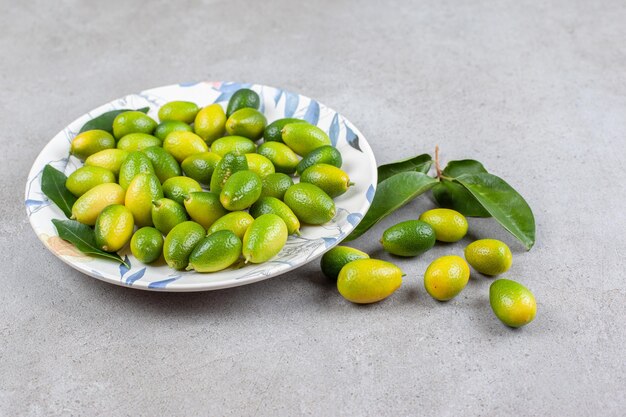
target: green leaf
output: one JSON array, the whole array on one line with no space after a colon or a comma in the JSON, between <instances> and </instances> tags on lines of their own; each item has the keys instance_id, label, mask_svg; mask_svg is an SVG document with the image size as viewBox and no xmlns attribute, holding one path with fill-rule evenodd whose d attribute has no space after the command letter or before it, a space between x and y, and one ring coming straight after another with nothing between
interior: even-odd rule
<instances>
[{"instance_id":1,"label":"green leaf","mask_svg":"<svg viewBox=\"0 0 626 417\"><path fill-rule=\"evenodd\" d=\"M97 247L95 239L95 233L93 229L88 226L73 220L63 220L53 219L52 221L57 230L59 237L73 244L82 252L86 254L94 255L113 260L130 267L118 254L103 251Z\"/></svg>"},{"instance_id":2,"label":"green leaf","mask_svg":"<svg viewBox=\"0 0 626 417\"><path fill-rule=\"evenodd\" d=\"M491 215L476 199L473 195L462 186L454 182L448 180L442 179L443 180L432 189L433 196L439 206L445 208L453 209L468 217L491 217Z\"/></svg>"},{"instance_id":3,"label":"green leaf","mask_svg":"<svg viewBox=\"0 0 626 417\"><path fill-rule=\"evenodd\" d=\"M473 217L491 217L490 213L476 200L473 195L462 186L452 181L456 177L466 174L483 173L487 172L483 165L479 162L474 160L461 160L457 161L450 161L446 167L442 172L443 177L441 183L435 186L432 191L437 204L441 207L453 209L466 216Z\"/></svg>"},{"instance_id":4,"label":"green leaf","mask_svg":"<svg viewBox=\"0 0 626 417\"><path fill-rule=\"evenodd\" d=\"M454 178L458 177L465 174L487 173L487 171L481 163L475 160L465 159L467 160L450 161L442 172L443 176Z\"/></svg>"},{"instance_id":5,"label":"green leaf","mask_svg":"<svg viewBox=\"0 0 626 417\"><path fill-rule=\"evenodd\" d=\"M503 227L524 244L529 251L535 243L535 220L531 209L523 197L501 178L488 173L463 174L455 180L468 190L478 201Z\"/></svg>"},{"instance_id":6,"label":"green leaf","mask_svg":"<svg viewBox=\"0 0 626 417\"><path fill-rule=\"evenodd\" d=\"M421 172L427 174L433 162L431 156L427 154L422 154L409 159L403 160L388 164L382 165L378 167L378 183L379 183L396 174L409 171Z\"/></svg>"},{"instance_id":7,"label":"green leaf","mask_svg":"<svg viewBox=\"0 0 626 417\"><path fill-rule=\"evenodd\" d=\"M432 188L439 181L423 173L410 171L394 175L381 182L378 186L371 205L369 209L362 220L352 232L345 240L348 241L356 239L385 217L412 200L416 197Z\"/></svg>"},{"instance_id":8,"label":"green leaf","mask_svg":"<svg viewBox=\"0 0 626 417\"><path fill-rule=\"evenodd\" d=\"M77 198L65 187L65 185L67 178L64 173L61 172L48 164L43 169L41 181L41 189L43 193L61 209L68 218L72 216L71 209Z\"/></svg>"},{"instance_id":9,"label":"green leaf","mask_svg":"<svg viewBox=\"0 0 626 417\"><path fill-rule=\"evenodd\" d=\"M104 130L110 133L114 133L112 127L115 117L121 113L128 111L133 111L133 109L121 109L119 110L114 110L106 112L90 120L83 125L79 132L80 133L90 130ZM139 111L145 113L149 112L149 107L144 107L134 111Z\"/></svg>"}]
</instances>

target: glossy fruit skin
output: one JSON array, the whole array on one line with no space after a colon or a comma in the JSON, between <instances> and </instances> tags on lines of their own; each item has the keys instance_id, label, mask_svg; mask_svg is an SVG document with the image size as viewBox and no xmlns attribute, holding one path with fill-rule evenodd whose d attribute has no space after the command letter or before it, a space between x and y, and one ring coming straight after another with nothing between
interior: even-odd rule
<instances>
[{"instance_id":1,"label":"glossy fruit skin","mask_svg":"<svg viewBox=\"0 0 626 417\"><path fill-rule=\"evenodd\" d=\"M210 188L212 192L220 194L224 185L231 175L239 171L243 171L248 169L248 165L245 156L241 155L236 155L232 153L228 153L218 162L211 178Z\"/></svg>"},{"instance_id":2,"label":"glossy fruit skin","mask_svg":"<svg viewBox=\"0 0 626 417\"><path fill-rule=\"evenodd\" d=\"M131 211L136 223L138 227L152 226L152 202L163 198L163 191L160 183L156 175L149 173L140 173L130 183L126 192L124 205Z\"/></svg>"},{"instance_id":3,"label":"glossy fruit skin","mask_svg":"<svg viewBox=\"0 0 626 417\"><path fill-rule=\"evenodd\" d=\"M214 171L221 158L220 156L212 152L204 152L192 155L191 155L184 160L181 164L182 169L186 176L194 179L202 184L209 185Z\"/></svg>"},{"instance_id":4,"label":"glossy fruit skin","mask_svg":"<svg viewBox=\"0 0 626 417\"><path fill-rule=\"evenodd\" d=\"M315 164L306 169L301 175L300 182L316 185L332 198L337 197L345 193L352 184L347 173L340 169L332 165L326 164Z\"/></svg>"},{"instance_id":5,"label":"glossy fruit skin","mask_svg":"<svg viewBox=\"0 0 626 417\"><path fill-rule=\"evenodd\" d=\"M434 229L427 223L417 220L408 220L397 224L387 229L383 234L381 242L385 250L394 255L408 257L412 257L417 256L429 250L435 245L436 237Z\"/></svg>"},{"instance_id":6,"label":"glossy fruit skin","mask_svg":"<svg viewBox=\"0 0 626 417\"><path fill-rule=\"evenodd\" d=\"M337 280L337 287L341 295L350 302L361 304L366 304L380 301L388 297L396 291L402 285L402 270L393 264L385 261L372 259L357 259L346 264L340 271Z\"/></svg>"},{"instance_id":7,"label":"glossy fruit skin","mask_svg":"<svg viewBox=\"0 0 626 417\"><path fill-rule=\"evenodd\" d=\"M158 124L152 118L140 111L127 111L116 116L113 122L113 136L118 140L124 136L131 133L141 133L152 134Z\"/></svg>"},{"instance_id":8,"label":"glossy fruit skin","mask_svg":"<svg viewBox=\"0 0 626 417\"><path fill-rule=\"evenodd\" d=\"M284 195L288 188L294 184L291 177L283 173L275 173L268 175L262 179L263 184L262 189L261 197L273 197L283 201Z\"/></svg>"},{"instance_id":9,"label":"glossy fruit skin","mask_svg":"<svg viewBox=\"0 0 626 417\"><path fill-rule=\"evenodd\" d=\"M184 131L193 132L193 128L188 124L180 121L169 120L167 121L162 121L156 128L154 132L154 136L158 138L162 141L166 138L168 134L174 131Z\"/></svg>"},{"instance_id":10,"label":"glossy fruit skin","mask_svg":"<svg viewBox=\"0 0 626 417\"><path fill-rule=\"evenodd\" d=\"M288 231L285 222L278 216L274 214L264 214L255 219L254 221L246 231L243 240L243 255L247 264L248 262L257 264L265 262L277 255L284 246L288 237Z\"/></svg>"},{"instance_id":11,"label":"glossy fruit skin","mask_svg":"<svg viewBox=\"0 0 626 417\"><path fill-rule=\"evenodd\" d=\"M228 211L221 205L219 195L211 192L194 192L190 193L184 201L184 205L187 212L192 219L193 220L201 225L206 229L209 229L214 222L228 213Z\"/></svg>"},{"instance_id":12,"label":"glossy fruit skin","mask_svg":"<svg viewBox=\"0 0 626 417\"><path fill-rule=\"evenodd\" d=\"M126 151L118 149L106 149L91 155L85 161L85 166L95 166L107 169L114 173L117 177L119 174L122 163L127 159L129 153Z\"/></svg>"},{"instance_id":13,"label":"glossy fruit skin","mask_svg":"<svg viewBox=\"0 0 626 417\"><path fill-rule=\"evenodd\" d=\"M172 229L165 239L163 248L163 252L166 263L172 268L178 270L183 270L189 265L189 257L195 247L205 236L205 229L200 225L192 221L188 221L179 224Z\"/></svg>"},{"instance_id":14,"label":"glossy fruit skin","mask_svg":"<svg viewBox=\"0 0 626 417\"><path fill-rule=\"evenodd\" d=\"M193 133L184 131L175 131L168 134L163 143L163 148L175 158L180 163L189 156L195 154L210 151L207 145L201 137Z\"/></svg>"},{"instance_id":15,"label":"glossy fruit skin","mask_svg":"<svg viewBox=\"0 0 626 417\"><path fill-rule=\"evenodd\" d=\"M256 173L247 170L237 172L231 175L224 185L220 193L220 202L225 209L232 211L245 210L257 201L260 196L262 188L262 180Z\"/></svg>"},{"instance_id":16,"label":"glossy fruit skin","mask_svg":"<svg viewBox=\"0 0 626 417\"><path fill-rule=\"evenodd\" d=\"M249 153L245 154L246 160L250 171L254 172L258 175L263 179L269 175L275 173L275 169L274 166L269 159L259 154L255 153Z\"/></svg>"},{"instance_id":17,"label":"glossy fruit skin","mask_svg":"<svg viewBox=\"0 0 626 417\"><path fill-rule=\"evenodd\" d=\"M485 275L494 276L506 272L510 267L512 263L512 254L509 247L505 243L495 239L481 239L469 244L465 249L465 257L468 263L477 271Z\"/></svg>"},{"instance_id":18,"label":"glossy fruit skin","mask_svg":"<svg viewBox=\"0 0 626 417\"><path fill-rule=\"evenodd\" d=\"M358 259L370 259L369 255L357 249L345 246L336 246L324 254L321 259L320 264L321 269L325 276L331 280L336 281L342 268L347 264Z\"/></svg>"},{"instance_id":19,"label":"glossy fruit skin","mask_svg":"<svg viewBox=\"0 0 626 417\"><path fill-rule=\"evenodd\" d=\"M163 183L163 190L164 196L184 206L184 200L190 193L202 191L201 185L196 181L191 178L180 176L170 178Z\"/></svg>"},{"instance_id":20,"label":"glossy fruit skin","mask_svg":"<svg viewBox=\"0 0 626 417\"><path fill-rule=\"evenodd\" d=\"M158 112L158 117L161 122L168 121L176 121L188 124L193 123L196 116L200 108L195 103L186 101L171 101L161 106Z\"/></svg>"},{"instance_id":21,"label":"glossy fruit skin","mask_svg":"<svg viewBox=\"0 0 626 417\"><path fill-rule=\"evenodd\" d=\"M161 198L152 202L151 215L153 224L156 229L163 234L166 235L177 225L181 223L189 220L187 213L182 205L168 198Z\"/></svg>"},{"instance_id":22,"label":"glossy fruit skin","mask_svg":"<svg viewBox=\"0 0 626 417\"><path fill-rule=\"evenodd\" d=\"M139 174L144 173L148 173L155 174L154 169L150 160L145 154L139 151L137 151L128 153L128 156L121 165L118 181L125 191L134 177Z\"/></svg>"},{"instance_id":23,"label":"glossy fruit skin","mask_svg":"<svg viewBox=\"0 0 626 417\"><path fill-rule=\"evenodd\" d=\"M264 115L256 109L248 108L243 108L236 111L229 116L226 123L226 130L229 135L236 135L245 137L255 141L262 137L267 121Z\"/></svg>"},{"instance_id":24,"label":"glossy fruit skin","mask_svg":"<svg viewBox=\"0 0 626 417\"><path fill-rule=\"evenodd\" d=\"M298 155L286 145L279 142L266 142L259 146L257 152L271 161L275 168L276 172L288 174L290 175L294 173L299 162Z\"/></svg>"},{"instance_id":25,"label":"glossy fruit skin","mask_svg":"<svg viewBox=\"0 0 626 417\"><path fill-rule=\"evenodd\" d=\"M444 242L456 242L460 240L466 235L468 228L468 223L466 218L460 213L454 210L443 208L439 208L435 209L429 210L420 215L419 219L426 222L432 226L435 231L438 240Z\"/></svg>"},{"instance_id":26,"label":"glossy fruit skin","mask_svg":"<svg viewBox=\"0 0 626 417\"><path fill-rule=\"evenodd\" d=\"M203 108L197 113L194 123L194 132L204 140L209 145L217 139L222 137L225 133L226 115L221 105L216 103Z\"/></svg>"},{"instance_id":27,"label":"glossy fruit skin","mask_svg":"<svg viewBox=\"0 0 626 417\"><path fill-rule=\"evenodd\" d=\"M282 142L282 130L285 125L293 123L307 123L305 120L293 118L282 118L284 119L279 119L267 125L264 131L263 137L266 142L274 141L277 142Z\"/></svg>"},{"instance_id":28,"label":"glossy fruit skin","mask_svg":"<svg viewBox=\"0 0 626 417\"><path fill-rule=\"evenodd\" d=\"M290 187L286 192L284 196L284 201L295 214L301 222L312 225L318 225L326 223L331 220L335 216L336 210L334 202L325 192L315 185L304 183L298 183Z\"/></svg>"},{"instance_id":29,"label":"glossy fruit skin","mask_svg":"<svg viewBox=\"0 0 626 417\"><path fill-rule=\"evenodd\" d=\"M129 152L136 151L140 151L144 149L149 147L156 146L160 147L162 145L162 141L156 137L148 134L142 133L130 133L120 138L117 144L117 148L125 150Z\"/></svg>"},{"instance_id":30,"label":"glossy fruit skin","mask_svg":"<svg viewBox=\"0 0 626 417\"><path fill-rule=\"evenodd\" d=\"M260 106L260 98L257 93L250 89L240 89L233 94L230 99L228 104L226 114L228 118L235 112L243 108L250 108L258 110Z\"/></svg>"},{"instance_id":31,"label":"glossy fruit skin","mask_svg":"<svg viewBox=\"0 0 626 417\"><path fill-rule=\"evenodd\" d=\"M537 306L535 298L531 291L521 284L515 281L506 279L497 279L491 284L489 292L490 304L495 315L505 324L510 327L517 328L526 325L535 319Z\"/></svg>"},{"instance_id":32,"label":"glossy fruit skin","mask_svg":"<svg viewBox=\"0 0 626 417\"><path fill-rule=\"evenodd\" d=\"M72 140L70 148L70 153L80 159L83 160L94 154L103 150L115 148L115 140L111 134L103 130L90 130L78 134Z\"/></svg>"},{"instance_id":33,"label":"glossy fruit skin","mask_svg":"<svg viewBox=\"0 0 626 417\"><path fill-rule=\"evenodd\" d=\"M272 213L277 215L282 218L286 225L288 230L288 234L299 234L300 223L297 217L289 207L282 201L273 197L262 197L250 207L249 213L255 218L257 218L264 214Z\"/></svg>"},{"instance_id":34,"label":"glossy fruit skin","mask_svg":"<svg viewBox=\"0 0 626 417\"><path fill-rule=\"evenodd\" d=\"M129 209L122 205L115 204L105 207L99 215L96 221L94 231L96 243L99 248L108 252L116 252L125 246L131 239L134 229L134 219L132 214Z\"/></svg>"},{"instance_id":35,"label":"glossy fruit skin","mask_svg":"<svg viewBox=\"0 0 626 417\"><path fill-rule=\"evenodd\" d=\"M95 166L84 166L71 173L66 181L65 186L74 196L79 197L92 188L97 185L107 183L116 183L115 175L110 170Z\"/></svg>"},{"instance_id":36,"label":"glossy fruit skin","mask_svg":"<svg viewBox=\"0 0 626 417\"><path fill-rule=\"evenodd\" d=\"M181 167L173 156L165 151L162 147L154 146L141 150L148 158L151 162L155 173L161 183L164 183L167 179L178 176L181 176Z\"/></svg>"},{"instance_id":37,"label":"glossy fruit skin","mask_svg":"<svg viewBox=\"0 0 626 417\"><path fill-rule=\"evenodd\" d=\"M151 263L159 259L163 251L164 240L162 234L154 228L150 227L143 227L135 232L131 239L130 248L133 255L136 258L141 262L147 264Z\"/></svg>"},{"instance_id":38,"label":"glossy fruit skin","mask_svg":"<svg viewBox=\"0 0 626 417\"><path fill-rule=\"evenodd\" d=\"M321 129L316 126L306 123L308 124L295 123L297 124L287 124L282 130L281 135L284 143L290 147L294 152L303 157L305 157L311 152L316 149L326 145L331 145L331 142L327 134Z\"/></svg>"},{"instance_id":39,"label":"glossy fruit skin","mask_svg":"<svg viewBox=\"0 0 626 417\"><path fill-rule=\"evenodd\" d=\"M190 256L189 261L188 270L194 269L198 272L214 272L226 269L238 260L242 252L242 241L233 232L226 230L222 230L205 237L194 249Z\"/></svg>"},{"instance_id":40,"label":"glossy fruit skin","mask_svg":"<svg viewBox=\"0 0 626 417\"><path fill-rule=\"evenodd\" d=\"M435 299L441 301L446 301L451 299L458 295L465 287L469 279L470 273L469 265L459 256L450 255L440 257L432 262L427 269L424 276L424 285L427 292Z\"/></svg>"},{"instance_id":41,"label":"glossy fruit skin","mask_svg":"<svg viewBox=\"0 0 626 417\"><path fill-rule=\"evenodd\" d=\"M220 230L231 230L238 238L243 239L246 231L254 221L254 218L247 212L240 211L229 213L216 220L207 231L207 236Z\"/></svg>"},{"instance_id":42,"label":"glossy fruit skin","mask_svg":"<svg viewBox=\"0 0 626 417\"><path fill-rule=\"evenodd\" d=\"M241 155L256 152L256 144L251 140L242 136L225 136L227 137L220 138L214 141L211 146L211 152L212 152L222 157L226 154L231 152L237 155Z\"/></svg>"},{"instance_id":43,"label":"glossy fruit skin","mask_svg":"<svg viewBox=\"0 0 626 417\"><path fill-rule=\"evenodd\" d=\"M337 168L341 168L343 162L341 154L336 148L330 145L324 145L312 151L297 164L296 171L300 176L308 168L316 164L324 164L331 165Z\"/></svg>"},{"instance_id":44,"label":"glossy fruit skin","mask_svg":"<svg viewBox=\"0 0 626 417\"><path fill-rule=\"evenodd\" d=\"M106 207L113 204L124 204L124 199L125 191L120 185L113 183L105 183L94 187L77 199L72 208L72 218L82 223L90 226L94 225L98 216L102 211Z\"/></svg>"}]
</instances>

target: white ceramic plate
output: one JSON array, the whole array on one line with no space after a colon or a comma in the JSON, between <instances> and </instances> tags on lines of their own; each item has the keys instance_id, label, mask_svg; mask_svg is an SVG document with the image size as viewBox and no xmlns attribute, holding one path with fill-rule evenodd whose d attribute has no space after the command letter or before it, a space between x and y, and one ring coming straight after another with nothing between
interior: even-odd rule
<instances>
[{"instance_id":1,"label":"white ceramic plate","mask_svg":"<svg viewBox=\"0 0 626 417\"><path fill-rule=\"evenodd\" d=\"M129 95L101 106L80 117L52 138L39 155L31 169L26 186L25 203L30 222L36 234L49 250L68 265L88 275L107 282L139 289L165 291L194 291L211 290L242 285L270 278L294 269L316 258L340 242L360 221L372 201L377 181L376 162L370 146L355 126L337 112L308 97L268 86L227 82L201 82L166 86ZM257 265L250 264L238 269L231 269L209 274L176 271L165 265L145 265L134 258L127 248L118 253L129 262L130 268L112 261L83 254L58 236L51 219L66 219L61 210L48 200L40 188L42 170L47 163L69 175L83 164L69 154L70 142L85 122L107 111L116 109L150 107L149 115L156 120L158 108L168 101L179 100L193 101L202 107L216 102L225 107L231 95L240 88L251 88L261 96L261 110L270 122L283 117L303 118L316 125L328 133L334 145L342 154L344 169L355 184L343 195L335 199L337 214L330 223L320 226L306 226L301 229L301 236L290 236L286 245L276 257L265 263Z\"/></svg>"}]
</instances>

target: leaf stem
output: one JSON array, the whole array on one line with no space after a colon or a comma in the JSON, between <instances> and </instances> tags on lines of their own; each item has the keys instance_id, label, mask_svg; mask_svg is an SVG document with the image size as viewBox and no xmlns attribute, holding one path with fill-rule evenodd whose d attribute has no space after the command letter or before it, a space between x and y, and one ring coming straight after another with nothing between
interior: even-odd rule
<instances>
[{"instance_id":1,"label":"leaf stem","mask_svg":"<svg viewBox=\"0 0 626 417\"><path fill-rule=\"evenodd\" d=\"M435 150L435 162L436 174L438 179L441 180L441 175L442 173L439 162L439 147L440 146L436 145Z\"/></svg>"}]
</instances>

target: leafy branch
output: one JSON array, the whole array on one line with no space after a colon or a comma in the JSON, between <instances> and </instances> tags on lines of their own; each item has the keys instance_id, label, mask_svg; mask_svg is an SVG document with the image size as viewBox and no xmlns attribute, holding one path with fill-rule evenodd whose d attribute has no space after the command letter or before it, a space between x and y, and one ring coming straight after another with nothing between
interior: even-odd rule
<instances>
[{"instance_id":1,"label":"leafy branch","mask_svg":"<svg viewBox=\"0 0 626 417\"><path fill-rule=\"evenodd\" d=\"M434 199L440 207L453 209L469 217L492 217L525 246L529 251L535 243L535 220L530 206L517 191L501 178L488 172L480 162L473 160L450 161L445 168L441 169L438 146L436 146L434 163L435 169L435 178L426 175L432 163L432 158L427 154L390 164L382 165L378 168L379 184L370 208L360 223L346 240L356 239L385 217L427 191L432 190Z\"/></svg>"}]
</instances>

